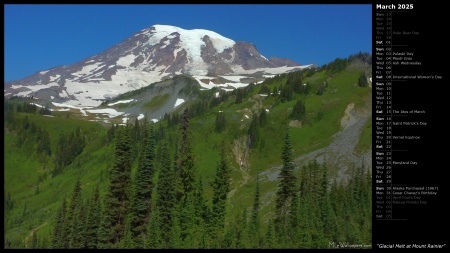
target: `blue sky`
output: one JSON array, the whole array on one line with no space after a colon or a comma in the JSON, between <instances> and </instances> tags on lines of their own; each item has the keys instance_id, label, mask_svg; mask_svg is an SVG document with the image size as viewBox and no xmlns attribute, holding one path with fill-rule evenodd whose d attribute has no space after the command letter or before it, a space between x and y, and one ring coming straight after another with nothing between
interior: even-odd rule
<instances>
[{"instance_id":1,"label":"blue sky","mask_svg":"<svg viewBox=\"0 0 450 253\"><path fill-rule=\"evenodd\" d=\"M171 25L187 29L204 29L211 30L235 41L245 41L253 43L262 55L269 57L274 56L291 59L302 64L312 64L322 65L338 58L343 58L360 51L371 53L372 29L371 4L316 4L275 5L251 4L246 5L216 4L209 5L191 4L144 5L134 4L107 5L103 4L91 5L46 5L42 4L30 5L4 5L4 81L20 80L39 71L62 65L69 65L99 53L119 43L140 30L156 24Z\"/></svg>"}]
</instances>

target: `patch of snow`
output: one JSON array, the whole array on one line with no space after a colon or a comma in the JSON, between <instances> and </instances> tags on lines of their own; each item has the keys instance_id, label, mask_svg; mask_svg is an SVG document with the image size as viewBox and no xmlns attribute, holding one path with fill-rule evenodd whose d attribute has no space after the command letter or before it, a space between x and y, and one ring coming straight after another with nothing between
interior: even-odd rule
<instances>
[{"instance_id":1,"label":"patch of snow","mask_svg":"<svg viewBox=\"0 0 450 253\"><path fill-rule=\"evenodd\" d=\"M124 66L127 67L132 63L135 61L133 60L137 57L133 54L130 54L119 58L116 63L118 65Z\"/></svg>"},{"instance_id":2,"label":"patch of snow","mask_svg":"<svg viewBox=\"0 0 450 253\"><path fill-rule=\"evenodd\" d=\"M176 103L175 102L174 108L175 108L179 105L185 102L185 100L183 99L177 98Z\"/></svg>"},{"instance_id":3,"label":"patch of snow","mask_svg":"<svg viewBox=\"0 0 450 253\"><path fill-rule=\"evenodd\" d=\"M51 96L50 95L51 99L55 99L53 98L55 97Z\"/></svg>"},{"instance_id":4,"label":"patch of snow","mask_svg":"<svg viewBox=\"0 0 450 253\"><path fill-rule=\"evenodd\" d=\"M308 64L310 65L294 66L290 67L286 66L273 68L260 68L248 70L243 69L242 66L238 65L231 66L231 68L234 72L244 74L251 74L262 71L263 72L267 74L277 74L286 73L291 71L304 69L309 68L311 68L312 64Z\"/></svg>"},{"instance_id":5,"label":"patch of snow","mask_svg":"<svg viewBox=\"0 0 450 253\"><path fill-rule=\"evenodd\" d=\"M128 119L129 118L125 117L123 119L122 117L122 122L125 123L127 123Z\"/></svg>"},{"instance_id":6,"label":"patch of snow","mask_svg":"<svg viewBox=\"0 0 450 253\"><path fill-rule=\"evenodd\" d=\"M220 97L219 96L219 92L216 92L215 95L216 98Z\"/></svg>"},{"instance_id":7,"label":"patch of snow","mask_svg":"<svg viewBox=\"0 0 450 253\"><path fill-rule=\"evenodd\" d=\"M139 120L143 119L145 117L144 114L138 114L140 115L136 118Z\"/></svg>"},{"instance_id":8,"label":"patch of snow","mask_svg":"<svg viewBox=\"0 0 450 253\"><path fill-rule=\"evenodd\" d=\"M17 96L25 96L29 95L32 91L25 91L17 93Z\"/></svg>"},{"instance_id":9,"label":"patch of snow","mask_svg":"<svg viewBox=\"0 0 450 253\"><path fill-rule=\"evenodd\" d=\"M79 109L80 111L83 115L83 116L87 116L86 112L82 109L81 108Z\"/></svg>"},{"instance_id":10,"label":"patch of snow","mask_svg":"<svg viewBox=\"0 0 450 253\"><path fill-rule=\"evenodd\" d=\"M268 111L269 113L269 109L265 109L267 113Z\"/></svg>"},{"instance_id":11,"label":"patch of snow","mask_svg":"<svg viewBox=\"0 0 450 253\"><path fill-rule=\"evenodd\" d=\"M61 77L62 76L58 74L54 76L50 76L50 82L53 82L57 79Z\"/></svg>"},{"instance_id":12,"label":"patch of snow","mask_svg":"<svg viewBox=\"0 0 450 253\"><path fill-rule=\"evenodd\" d=\"M99 62L95 63L91 65L84 66L80 71L73 73L73 75L79 76L83 75L87 75L89 74L96 69L97 69L100 64L102 64L102 62Z\"/></svg>"},{"instance_id":13,"label":"patch of snow","mask_svg":"<svg viewBox=\"0 0 450 253\"><path fill-rule=\"evenodd\" d=\"M67 91L63 90L60 94L59 92L59 96L62 97L68 97Z\"/></svg>"},{"instance_id":14,"label":"patch of snow","mask_svg":"<svg viewBox=\"0 0 450 253\"><path fill-rule=\"evenodd\" d=\"M220 77L221 77L228 80L235 82L241 82L239 81L243 78L247 78L247 76L239 76L241 75L233 76L228 76L220 75Z\"/></svg>"},{"instance_id":15,"label":"patch of snow","mask_svg":"<svg viewBox=\"0 0 450 253\"><path fill-rule=\"evenodd\" d=\"M33 103L29 103L41 108L46 108L44 106L37 104Z\"/></svg>"},{"instance_id":16,"label":"patch of snow","mask_svg":"<svg viewBox=\"0 0 450 253\"><path fill-rule=\"evenodd\" d=\"M64 104L55 102L52 102L52 104L58 107L66 107L70 108L79 109L80 107L78 107L68 104ZM85 107L81 107L82 108L83 108Z\"/></svg>"},{"instance_id":17,"label":"patch of snow","mask_svg":"<svg viewBox=\"0 0 450 253\"><path fill-rule=\"evenodd\" d=\"M119 116L125 113L123 112L119 112L114 109L109 109L109 108L107 109L96 109L86 110L90 113L107 114L108 114L109 118L111 118Z\"/></svg>"},{"instance_id":18,"label":"patch of snow","mask_svg":"<svg viewBox=\"0 0 450 253\"><path fill-rule=\"evenodd\" d=\"M108 106L111 106L122 103L129 103L135 100L133 99L129 99L131 100L123 100L108 104Z\"/></svg>"},{"instance_id":19,"label":"patch of snow","mask_svg":"<svg viewBox=\"0 0 450 253\"><path fill-rule=\"evenodd\" d=\"M3 95L6 96L12 93L7 93Z\"/></svg>"},{"instance_id":20,"label":"patch of snow","mask_svg":"<svg viewBox=\"0 0 450 253\"><path fill-rule=\"evenodd\" d=\"M151 121L155 123L159 121L158 119L151 119Z\"/></svg>"},{"instance_id":21,"label":"patch of snow","mask_svg":"<svg viewBox=\"0 0 450 253\"><path fill-rule=\"evenodd\" d=\"M50 70L45 70L47 71L41 71L39 72L42 76L43 75L49 71Z\"/></svg>"}]
</instances>

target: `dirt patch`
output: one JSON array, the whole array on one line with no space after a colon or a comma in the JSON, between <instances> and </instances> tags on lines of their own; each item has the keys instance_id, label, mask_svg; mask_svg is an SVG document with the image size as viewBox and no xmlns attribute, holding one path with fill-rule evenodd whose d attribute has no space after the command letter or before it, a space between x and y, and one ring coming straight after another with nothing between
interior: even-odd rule
<instances>
[{"instance_id":1,"label":"dirt patch","mask_svg":"<svg viewBox=\"0 0 450 253\"><path fill-rule=\"evenodd\" d=\"M297 128L301 128L302 126L302 121L298 120L292 120L289 122L289 126Z\"/></svg>"},{"instance_id":2,"label":"dirt patch","mask_svg":"<svg viewBox=\"0 0 450 253\"><path fill-rule=\"evenodd\" d=\"M246 136L242 136L242 137L235 140L234 141L232 149L235 159L238 165L243 178L238 184L228 195L228 199L229 203L231 203L230 198L235 194L236 190L246 184L250 179L249 169L250 169L249 155L249 151L247 143L248 141L248 137Z\"/></svg>"},{"instance_id":3,"label":"dirt patch","mask_svg":"<svg viewBox=\"0 0 450 253\"><path fill-rule=\"evenodd\" d=\"M354 103L350 103L346 108L344 114L344 115L341 119L341 128L345 129L352 125L356 122L356 120L350 113L354 108L355 104Z\"/></svg>"}]
</instances>

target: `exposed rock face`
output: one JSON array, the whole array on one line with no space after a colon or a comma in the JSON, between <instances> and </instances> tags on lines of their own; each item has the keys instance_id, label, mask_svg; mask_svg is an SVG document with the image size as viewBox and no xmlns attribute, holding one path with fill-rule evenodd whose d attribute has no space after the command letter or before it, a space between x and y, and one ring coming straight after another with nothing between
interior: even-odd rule
<instances>
[{"instance_id":1,"label":"exposed rock face","mask_svg":"<svg viewBox=\"0 0 450 253\"><path fill-rule=\"evenodd\" d=\"M259 68L274 68L284 66L301 66L291 60L272 57L268 59L261 55L253 44L245 42L236 42L211 31L201 29L185 30L178 27L163 25L155 25L138 32L116 45L98 54L68 66L60 66L33 74L21 80L4 83L5 94L13 95L30 96L87 105L97 105L101 99L105 99L105 94L116 95L160 81L181 74L214 76L221 75L238 75L243 71L247 71ZM89 92L89 96L84 93Z\"/></svg>"}]
</instances>

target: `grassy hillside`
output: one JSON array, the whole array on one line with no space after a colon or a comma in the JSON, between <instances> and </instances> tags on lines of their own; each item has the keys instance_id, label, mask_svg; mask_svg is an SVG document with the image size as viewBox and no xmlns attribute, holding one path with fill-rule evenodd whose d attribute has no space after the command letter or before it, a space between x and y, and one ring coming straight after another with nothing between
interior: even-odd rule
<instances>
[{"instance_id":1,"label":"grassy hillside","mask_svg":"<svg viewBox=\"0 0 450 253\"><path fill-rule=\"evenodd\" d=\"M285 130L289 131L292 145L294 158L328 146L333 140L333 135L342 129L342 119L349 104L354 104L354 110L370 107L372 92L370 87L361 87L357 85L361 72L370 70L370 67L349 69L331 74L324 69L311 73L303 73L301 85L306 84L310 89L308 93L294 94L290 101L282 101L280 95L267 93L259 94L265 85L270 92L289 81L287 76L279 76L276 81L270 80L254 87L245 97L241 103L236 103L237 93L229 93L226 99L190 120L194 156L197 173L202 179L205 199L211 199L212 193L211 183L220 159L220 150L224 144L227 161L231 169L231 183L225 223L230 222L245 209L250 213L253 202L257 174L281 165L281 154ZM64 198L71 196L77 178L81 181L82 199L87 200L96 185L100 186L100 195L104 197L109 181L108 177L114 156L114 140L109 139L107 134L108 128L98 123L67 117L65 113L54 113L53 117L29 113L13 113L14 122L22 122L26 116L29 122L49 133L51 142L52 156L44 157L36 153L37 145L36 136L27 132L21 132L4 123L4 179L5 205L4 223L5 245L15 248L30 247L31 234L34 230L39 238L50 238L54 225L56 212ZM57 176L51 174L55 166L54 155L58 147L57 140L61 134L69 134L78 128L82 128L86 142L81 154ZM274 211L274 201L277 182L262 176L260 180L262 221L265 225ZM253 113L259 115L262 110L266 111L266 123L259 128L259 140L256 148L248 148L248 135ZM173 151L175 140L180 138L179 124L167 127L169 123L165 120L154 124L154 130L163 129ZM355 152L363 153L371 149L371 120L364 127ZM295 105L298 100L304 101L306 111L305 120L298 122L289 118ZM169 94L154 97L144 105L145 109L153 110L167 101ZM220 132L215 131L215 123L218 112L222 110L226 121L224 130ZM139 144L136 139L132 172L136 171ZM184 107L193 105L197 100L192 99L177 110L174 114L181 112ZM196 96L214 96L216 91L212 90ZM316 91L326 85L323 93L319 96ZM139 96L138 91L131 94L127 94L127 98L133 98L132 94ZM337 172L331 161L329 165L331 171ZM159 150L162 141L158 141L156 150Z\"/></svg>"}]
</instances>

